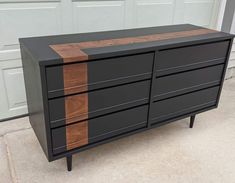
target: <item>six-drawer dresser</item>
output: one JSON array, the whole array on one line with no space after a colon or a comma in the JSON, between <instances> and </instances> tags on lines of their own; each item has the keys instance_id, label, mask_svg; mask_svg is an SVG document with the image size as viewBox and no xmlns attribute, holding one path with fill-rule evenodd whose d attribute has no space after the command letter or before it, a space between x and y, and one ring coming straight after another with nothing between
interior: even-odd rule
<instances>
[{"instance_id":1,"label":"six-drawer dresser","mask_svg":"<svg viewBox=\"0 0 235 183\"><path fill-rule=\"evenodd\" d=\"M49 161L55 160L66 156L68 169L72 170L72 158L73 154L106 142L168 123L183 118L190 117L190 127L192 128L196 114L216 107L217 108L233 39L233 35L187 24L102 32L27 38L20 39L24 75L30 123Z\"/></svg>"}]
</instances>

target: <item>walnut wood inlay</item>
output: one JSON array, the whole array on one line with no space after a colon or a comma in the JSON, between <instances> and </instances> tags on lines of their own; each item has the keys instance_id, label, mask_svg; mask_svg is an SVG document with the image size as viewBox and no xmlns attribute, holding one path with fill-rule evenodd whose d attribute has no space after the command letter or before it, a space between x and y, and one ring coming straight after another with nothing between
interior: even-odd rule
<instances>
[{"instance_id":1,"label":"walnut wood inlay","mask_svg":"<svg viewBox=\"0 0 235 183\"><path fill-rule=\"evenodd\" d=\"M73 43L70 45L76 45L81 48L79 49L94 48L103 47L119 45L124 45L128 44L141 43L154 41L158 41L162 40L178 38L192 36L211 33L216 31L208 29L198 29L196 30L187 31L175 32L167 33L148 35L144 36L132 37L122 38L105 40L93 41L77 43Z\"/></svg>"},{"instance_id":2,"label":"walnut wood inlay","mask_svg":"<svg viewBox=\"0 0 235 183\"><path fill-rule=\"evenodd\" d=\"M79 121L83 120L88 118L88 95L89 94L85 93L83 94L82 94L70 96L65 97L65 108L66 120L66 124L68 124Z\"/></svg>"},{"instance_id":3,"label":"walnut wood inlay","mask_svg":"<svg viewBox=\"0 0 235 183\"><path fill-rule=\"evenodd\" d=\"M77 63L79 64L68 65L64 65L63 67L64 81L64 93L67 94L75 93L85 91L87 91L87 64L85 63ZM66 124L68 124L82 120L88 118L88 93L84 93L82 94L69 96L65 97L65 112ZM66 138L67 150L73 149L82 146L86 144L88 144L88 121L84 121L71 125L67 125L66 128Z\"/></svg>"},{"instance_id":4,"label":"walnut wood inlay","mask_svg":"<svg viewBox=\"0 0 235 183\"><path fill-rule=\"evenodd\" d=\"M66 126L66 138L67 150L70 150L88 144L88 123L89 122L86 121L82 122L71 125Z\"/></svg>"},{"instance_id":5,"label":"walnut wood inlay","mask_svg":"<svg viewBox=\"0 0 235 183\"><path fill-rule=\"evenodd\" d=\"M93 48L106 47L111 46L124 45L129 44L140 43L156 41L171 39L186 37L201 35L205 34L214 33L218 31L207 29L195 29L197 30L184 31L167 33L155 34L143 36L131 37L123 38L111 39L105 40L91 41L76 43L61 44L55 45L50 45L51 48L60 55L63 59L64 63L80 61L85 61L89 59L87 54L86 53L82 51L82 49Z\"/></svg>"},{"instance_id":6,"label":"walnut wood inlay","mask_svg":"<svg viewBox=\"0 0 235 183\"><path fill-rule=\"evenodd\" d=\"M50 45L51 48L55 51L62 57L64 62L66 63L68 62L72 62L75 60L73 59L81 61L86 60L88 60L88 55L81 50L79 46L80 45L72 44L61 44L57 45Z\"/></svg>"},{"instance_id":7,"label":"walnut wood inlay","mask_svg":"<svg viewBox=\"0 0 235 183\"><path fill-rule=\"evenodd\" d=\"M79 64L65 65L63 66L64 90L65 95L75 93L86 91L87 91L88 76L87 75L87 64L85 63L77 63Z\"/></svg>"}]
</instances>

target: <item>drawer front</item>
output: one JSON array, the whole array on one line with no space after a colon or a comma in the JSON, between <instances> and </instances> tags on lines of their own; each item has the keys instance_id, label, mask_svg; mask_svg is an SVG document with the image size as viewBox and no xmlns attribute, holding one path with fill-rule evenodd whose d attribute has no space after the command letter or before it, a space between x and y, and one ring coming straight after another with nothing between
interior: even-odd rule
<instances>
[{"instance_id":1,"label":"drawer front","mask_svg":"<svg viewBox=\"0 0 235 183\"><path fill-rule=\"evenodd\" d=\"M207 66L222 63L226 62L225 61L229 45L229 41L225 41L223 42L219 42L207 44L177 48L165 50L160 51L157 57L155 70L157 71L157 76L161 76L163 75L186 70L191 69Z\"/></svg>"},{"instance_id":2,"label":"drawer front","mask_svg":"<svg viewBox=\"0 0 235 183\"><path fill-rule=\"evenodd\" d=\"M216 104L219 88L220 87L215 87L211 88L195 92L172 98L156 102L153 102L150 109L150 115L151 123L163 122L163 121L171 119L191 112L195 112L198 110L208 107L215 106Z\"/></svg>"},{"instance_id":3,"label":"drawer front","mask_svg":"<svg viewBox=\"0 0 235 183\"><path fill-rule=\"evenodd\" d=\"M50 117L51 127L57 127L63 125L72 123L90 118L124 109L144 104L148 103L149 99L150 85L150 80L145 81L108 88L80 94L63 97L49 100L49 111Z\"/></svg>"},{"instance_id":4,"label":"drawer front","mask_svg":"<svg viewBox=\"0 0 235 183\"><path fill-rule=\"evenodd\" d=\"M52 135L53 153L56 154L92 143L100 141L127 132L147 126L147 122L148 104L143 106L111 114L104 116L73 124L63 127L52 129Z\"/></svg>"},{"instance_id":5,"label":"drawer front","mask_svg":"<svg viewBox=\"0 0 235 183\"><path fill-rule=\"evenodd\" d=\"M154 80L153 87L153 94L154 100L160 100L165 98L174 96L188 92L194 91L200 89L207 88L212 86L219 85L222 77L224 65L223 64L221 65L213 66L201 69L194 70L176 74L174 74L162 77L159 77Z\"/></svg>"},{"instance_id":6,"label":"drawer front","mask_svg":"<svg viewBox=\"0 0 235 183\"><path fill-rule=\"evenodd\" d=\"M47 79L48 95L49 98L82 92L95 89L127 83L140 80L147 79L151 78L153 60L154 58L154 53L145 53L147 54L142 54L101 60L72 64L60 66L50 67L49 66L46 70Z\"/></svg>"}]
</instances>

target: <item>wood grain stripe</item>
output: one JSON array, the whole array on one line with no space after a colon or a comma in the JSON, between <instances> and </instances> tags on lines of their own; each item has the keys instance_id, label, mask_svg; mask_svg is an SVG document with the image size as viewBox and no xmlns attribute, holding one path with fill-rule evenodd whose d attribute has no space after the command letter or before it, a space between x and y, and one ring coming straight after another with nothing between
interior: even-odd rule
<instances>
[{"instance_id":1,"label":"wood grain stripe","mask_svg":"<svg viewBox=\"0 0 235 183\"><path fill-rule=\"evenodd\" d=\"M65 97L65 104L66 124L68 124L79 121L83 120L88 118L88 93L83 93L85 94L82 94L70 96Z\"/></svg>"},{"instance_id":2,"label":"wood grain stripe","mask_svg":"<svg viewBox=\"0 0 235 183\"><path fill-rule=\"evenodd\" d=\"M63 66L63 70L64 88L64 93L65 95L87 91L88 78L87 67L87 63L78 63L80 64L65 65Z\"/></svg>"},{"instance_id":3,"label":"wood grain stripe","mask_svg":"<svg viewBox=\"0 0 235 183\"><path fill-rule=\"evenodd\" d=\"M79 46L80 45L74 44L59 44L57 45L50 45L50 47L60 55L63 59L64 63L67 63L72 62L77 60L78 61L83 61L88 60L88 55L81 50Z\"/></svg>"},{"instance_id":4,"label":"wood grain stripe","mask_svg":"<svg viewBox=\"0 0 235 183\"><path fill-rule=\"evenodd\" d=\"M83 93L85 94L74 95L65 97L65 107L66 131L66 138L67 150L69 150L88 144L88 121L85 121L70 125L67 125L88 118L88 93ZM87 91L88 76L87 73L87 63L80 63L78 64L69 65L65 65L63 66L64 88L64 94L69 94Z\"/></svg>"},{"instance_id":5,"label":"wood grain stripe","mask_svg":"<svg viewBox=\"0 0 235 183\"><path fill-rule=\"evenodd\" d=\"M67 150L70 150L88 144L88 123L89 122L86 121L82 122L71 125L66 126L66 138Z\"/></svg>"},{"instance_id":6,"label":"wood grain stripe","mask_svg":"<svg viewBox=\"0 0 235 183\"><path fill-rule=\"evenodd\" d=\"M85 61L89 59L88 55L84 52L83 53L82 49L92 48L96 48L112 46L124 45L131 44L149 42L164 40L171 39L186 37L195 36L213 33L217 32L217 31L209 29L195 29L197 30L184 31L167 33L155 34L148 35L144 36L130 37L125 38L109 39L105 40L91 41L76 43L59 44L55 45L50 45L50 47L62 57L65 64L66 63L80 61Z\"/></svg>"}]
</instances>

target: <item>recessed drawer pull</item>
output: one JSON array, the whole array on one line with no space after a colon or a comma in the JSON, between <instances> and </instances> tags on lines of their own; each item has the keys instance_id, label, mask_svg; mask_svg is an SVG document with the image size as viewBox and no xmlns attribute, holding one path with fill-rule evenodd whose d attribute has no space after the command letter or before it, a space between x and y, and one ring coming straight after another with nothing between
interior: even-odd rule
<instances>
[{"instance_id":1,"label":"recessed drawer pull","mask_svg":"<svg viewBox=\"0 0 235 183\"><path fill-rule=\"evenodd\" d=\"M145 104L149 101L150 80L143 81L124 85L122 85L108 88L94 91L86 93L57 98L49 100L49 107L51 127L53 128L64 125L87 119L117 111Z\"/></svg>"},{"instance_id":2,"label":"recessed drawer pull","mask_svg":"<svg viewBox=\"0 0 235 183\"><path fill-rule=\"evenodd\" d=\"M147 119L148 105L143 106L111 114L81 122L54 129L52 129L52 133L53 151L56 154L69 150L83 146L87 145L88 143L92 143L109 138L132 130L142 128L147 125ZM65 140L60 140L62 138Z\"/></svg>"},{"instance_id":3,"label":"recessed drawer pull","mask_svg":"<svg viewBox=\"0 0 235 183\"><path fill-rule=\"evenodd\" d=\"M213 66L212 66L204 68L187 71L175 74L164 76L154 79L153 84L153 94L154 100L160 100L189 92L195 91L201 89L206 88L220 84L222 75L223 74L224 64Z\"/></svg>"},{"instance_id":4,"label":"recessed drawer pull","mask_svg":"<svg viewBox=\"0 0 235 183\"><path fill-rule=\"evenodd\" d=\"M46 70L47 77L48 95L49 98L78 93L96 89L108 87L123 84L151 78L152 68L154 57L154 53L143 53L145 54L140 54L128 56L99 60L90 62L70 64L61 66L49 67ZM59 78L56 80L53 78Z\"/></svg>"},{"instance_id":5,"label":"recessed drawer pull","mask_svg":"<svg viewBox=\"0 0 235 183\"><path fill-rule=\"evenodd\" d=\"M175 118L182 115L192 112L194 112L203 108L208 107L215 106L219 92L219 87L217 86L218 87L214 87L207 89L202 90L171 98L159 101L154 102L151 107L150 112L150 116L151 124L158 123L165 121L172 118Z\"/></svg>"},{"instance_id":6,"label":"recessed drawer pull","mask_svg":"<svg viewBox=\"0 0 235 183\"><path fill-rule=\"evenodd\" d=\"M157 76L160 76L169 74L182 71L198 68L217 64L224 63L227 55L227 51L229 46L229 41L221 41L223 42L218 42L200 45L181 47L183 48L177 48L161 51L159 53L157 58L158 60L156 63L155 69L157 72Z\"/></svg>"}]
</instances>

